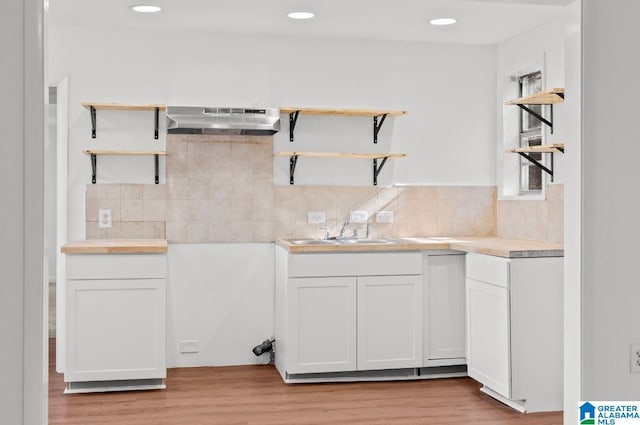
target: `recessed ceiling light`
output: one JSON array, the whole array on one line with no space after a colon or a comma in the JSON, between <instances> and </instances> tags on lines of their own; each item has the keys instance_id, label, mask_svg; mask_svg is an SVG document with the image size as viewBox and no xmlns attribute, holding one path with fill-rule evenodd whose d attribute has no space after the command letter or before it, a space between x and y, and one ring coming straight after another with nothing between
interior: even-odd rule
<instances>
[{"instance_id":1,"label":"recessed ceiling light","mask_svg":"<svg viewBox=\"0 0 640 425\"><path fill-rule=\"evenodd\" d=\"M303 19L301 20L314 18L315 14L311 12L307 12L301 11L299 12L292 12L288 13L288 17L292 19Z\"/></svg>"},{"instance_id":2,"label":"recessed ceiling light","mask_svg":"<svg viewBox=\"0 0 640 425\"><path fill-rule=\"evenodd\" d=\"M437 18L429 20L430 24L438 26L442 26L451 25L456 23L456 19L454 18Z\"/></svg>"},{"instance_id":3,"label":"recessed ceiling light","mask_svg":"<svg viewBox=\"0 0 640 425\"><path fill-rule=\"evenodd\" d=\"M130 7L133 11L141 13L156 13L161 11L162 9L161 7L153 5L135 5Z\"/></svg>"}]
</instances>

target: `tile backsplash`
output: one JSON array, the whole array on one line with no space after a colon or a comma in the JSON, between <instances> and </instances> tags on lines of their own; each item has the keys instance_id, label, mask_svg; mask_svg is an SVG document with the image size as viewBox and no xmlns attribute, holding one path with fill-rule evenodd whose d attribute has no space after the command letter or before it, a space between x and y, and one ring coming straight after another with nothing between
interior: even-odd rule
<instances>
[{"instance_id":1,"label":"tile backsplash","mask_svg":"<svg viewBox=\"0 0 640 425\"><path fill-rule=\"evenodd\" d=\"M167 179L165 185L129 184L104 184L86 185L86 238L166 238L173 243L226 242L270 242L278 238L320 237L322 227L327 227L334 236L352 211L368 211L372 237L439 236L495 236L497 231L496 188L492 186L421 186L401 187L273 186L273 146L271 137L167 135ZM102 230L98 226L98 209L112 209L112 228ZM320 211L326 214L326 224L307 224L308 211ZM382 210L394 212L394 223L375 223L375 213Z\"/></svg>"},{"instance_id":2,"label":"tile backsplash","mask_svg":"<svg viewBox=\"0 0 640 425\"><path fill-rule=\"evenodd\" d=\"M523 201L501 200L497 202L497 236L504 238L533 240L556 243L563 243L564 203L564 184L551 184L546 186L546 199L538 201Z\"/></svg>"}]
</instances>

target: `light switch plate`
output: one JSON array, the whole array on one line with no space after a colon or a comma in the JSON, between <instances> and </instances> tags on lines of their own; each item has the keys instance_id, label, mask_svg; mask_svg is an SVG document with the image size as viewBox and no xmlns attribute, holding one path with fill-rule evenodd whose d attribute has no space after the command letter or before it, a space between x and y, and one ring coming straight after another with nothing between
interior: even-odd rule
<instances>
[{"instance_id":1,"label":"light switch plate","mask_svg":"<svg viewBox=\"0 0 640 425\"><path fill-rule=\"evenodd\" d=\"M308 223L311 224L322 224L326 222L326 217L325 212L317 212L311 211L313 212L308 212Z\"/></svg>"},{"instance_id":2,"label":"light switch plate","mask_svg":"<svg viewBox=\"0 0 640 425\"><path fill-rule=\"evenodd\" d=\"M640 373L640 343L635 343L637 344L631 344L630 349L630 368L632 373Z\"/></svg>"},{"instance_id":3,"label":"light switch plate","mask_svg":"<svg viewBox=\"0 0 640 425\"><path fill-rule=\"evenodd\" d=\"M366 223L368 219L368 212L366 211L350 211L350 220L349 218L350 223L361 224Z\"/></svg>"},{"instance_id":4,"label":"light switch plate","mask_svg":"<svg viewBox=\"0 0 640 425\"><path fill-rule=\"evenodd\" d=\"M98 216L98 220L99 228L111 228L112 226L112 218L111 209L100 209L99 212Z\"/></svg>"},{"instance_id":5,"label":"light switch plate","mask_svg":"<svg viewBox=\"0 0 640 425\"><path fill-rule=\"evenodd\" d=\"M393 211L378 211L376 214L376 222L379 223L393 223L394 214Z\"/></svg>"}]
</instances>

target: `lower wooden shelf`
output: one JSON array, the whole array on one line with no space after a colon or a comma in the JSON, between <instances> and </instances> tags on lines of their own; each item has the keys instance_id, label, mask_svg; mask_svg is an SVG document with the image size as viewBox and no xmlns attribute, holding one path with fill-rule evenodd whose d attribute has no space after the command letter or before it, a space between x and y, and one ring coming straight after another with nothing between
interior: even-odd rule
<instances>
[{"instance_id":1,"label":"lower wooden shelf","mask_svg":"<svg viewBox=\"0 0 640 425\"><path fill-rule=\"evenodd\" d=\"M284 151L275 153L276 157L290 157L290 184L294 185L294 176L298 158L301 157L316 158L339 159L368 159L373 161L373 186L377 185L378 176L383 167L388 159L393 159L405 157L407 155L403 153L363 153L341 152L308 152ZM378 160L382 160L379 165L378 164Z\"/></svg>"},{"instance_id":2,"label":"lower wooden shelf","mask_svg":"<svg viewBox=\"0 0 640 425\"><path fill-rule=\"evenodd\" d=\"M557 143L554 144L531 146L516 148L506 149L505 152L510 153L517 153L551 176L551 181L553 182L554 173L553 168L553 154L559 152L564 154L565 148L564 143ZM547 167L538 160L529 155L531 153L551 153L551 162L550 167Z\"/></svg>"},{"instance_id":3,"label":"lower wooden shelf","mask_svg":"<svg viewBox=\"0 0 640 425\"><path fill-rule=\"evenodd\" d=\"M90 155L92 168L92 184L96 184L97 162L97 155L110 156L154 156L155 174L155 184L159 184L159 156L166 156L166 151L155 151L133 150L129 151L125 150L83 150L84 154Z\"/></svg>"}]
</instances>

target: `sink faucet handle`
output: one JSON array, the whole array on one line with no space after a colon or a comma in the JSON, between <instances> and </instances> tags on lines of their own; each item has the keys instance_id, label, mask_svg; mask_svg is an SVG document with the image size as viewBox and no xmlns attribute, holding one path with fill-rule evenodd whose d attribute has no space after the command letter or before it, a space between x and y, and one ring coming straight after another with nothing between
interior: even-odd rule
<instances>
[{"instance_id":1,"label":"sink faucet handle","mask_svg":"<svg viewBox=\"0 0 640 425\"><path fill-rule=\"evenodd\" d=\"M340 230L339 235L340 238L343 238L347 227L350 223L347 219L343 224Z\"/></svg>"},{"instance_id":2,"label":"sink faucet handle","mask_svg":"<svg viewBox=\"0 0 640 425\"><path fill-rule=\"evenodd\" d=\"M321 228L319 229L324 231L323 236L323 240L328 240L330 236L330 233L328 228L326 227L319 227Z\"/></svg>"}]
</instances>

